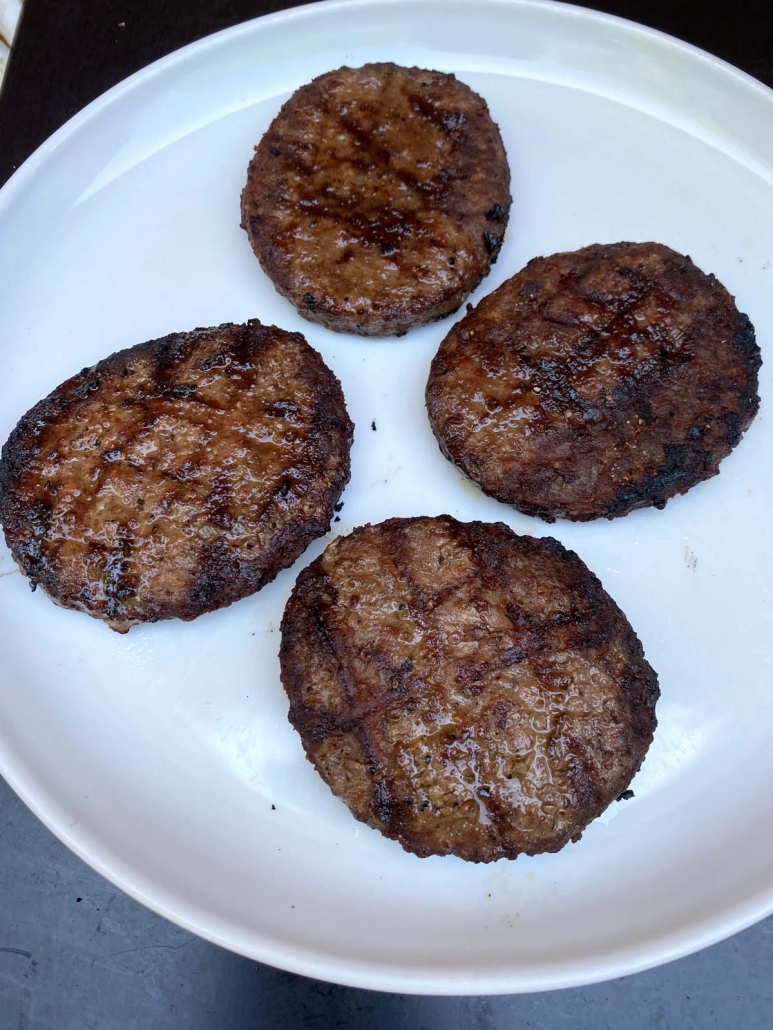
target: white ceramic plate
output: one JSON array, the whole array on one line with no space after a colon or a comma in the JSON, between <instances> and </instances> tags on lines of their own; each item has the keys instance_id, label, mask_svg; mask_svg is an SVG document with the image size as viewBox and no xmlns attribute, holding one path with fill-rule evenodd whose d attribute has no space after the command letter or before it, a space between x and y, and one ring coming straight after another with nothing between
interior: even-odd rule
<instances>
[{"instance_id":1,"label":"white ceramic plate","mask_svg":"<svg viewBox=\"0 0 773 1030\"><path fill-rule=\"evenodd\" d=\"M609 523L546 526L483 497L442 458L424 416L423 393L429 361L453 320L378 343L336 335L300 320L263 275L239 226L239 196L252 148L289 92L322 71L379 58L455 72L487 99L512 161L514 205L501 259L476 296L490 291L535 255L620 239L664 241L720 277L755 323L764 349L773 335L773 94L741 73L675 40L587 10L529 0L356 0L301 8L237 27L180 51L127 80L77 116L36 153L0 194L0 437L29 406L74 371L119 348L175 330L255 317L303 332L341 378L356 427L352 478L337 532L394 515L450 513L462 519L504 520L520 533L553 533L583 557L629 616L661 678L660 726L630 802L613 805L576 844L555 855L478 867L453 859L417 859L356 821L313 772L289 723L277 663L279 619L298 570L324 548L321 540L261 594L190 624L168 623L133 629L126 638L31 591L3 549L0 584L0 772L62 840L125 891L196 933L264 962L317 977L370 988L431 993L516 992L591 982L667 961L730 934L773 910L773 691L771 681L771 358L762 370L763 411L719 477L667 505Z\"/></svg>"}]
</instances>

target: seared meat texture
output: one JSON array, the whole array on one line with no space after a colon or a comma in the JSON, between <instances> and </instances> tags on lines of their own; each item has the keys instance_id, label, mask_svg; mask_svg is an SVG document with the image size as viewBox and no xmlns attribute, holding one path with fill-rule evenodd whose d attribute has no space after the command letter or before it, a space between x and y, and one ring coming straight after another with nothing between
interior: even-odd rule
<instances>
[{"instance_id":1,"label":"seared meat texture","mask_svg":"<svg viewBox=\"0 0 773 1030\"><path fill-rule=\"evenodd\" d=\"M263 269L277 288L305 317L334 330L370 336L399 335L454 312L488 272L502 244L511 203L509 166L501 138L484 100L453 75L385 63L328 72L295 92L282 108L257 146L242 196L242 223Z\"/></svg>"},{"instance_id":2,"label":"seared meat texture","mask_svg":"<svg viewBox=\"0 0 773 1030\"><path fill-rule=\"evenodd\" d=\"M645 756L656 725L657 678L625 616L580 559L551 538L519 537L503 524L464 523L444 516L388 520L336 540L299 577L282 621L281 676L290 701L289 719L300 735L309 760L355 816L420 856L453 854L475 863L560 850L626 789Z\"/></svg>"},{"instance_id":3,"label":"seared meat texture","mask_svg":"<svg viewBox=\"0 0 773 1030\"><path fill-rule=\"evenodd\" d=\"M427 406L432 427L444 453L489 495L551 522L560 517L581 521L622 516L645 505L662 508L669 498L718 473L720 463L738 443L757 413L760 355L751 321L737 310L732 296L714 276L705 274L689 259L657 243L618 243L536 259L487 297L449 332L434 359L427 387Z\"/></svg>"},{"instance_id":4,"label":"seared meat texture","mask_svg":"<svg viewBox=\"0 0 773 1030\"><path fill-rule=\"evenodd\" d=\"M4 447L0 464L0 517L8 544L21 570L61 605L89 613L122 633L137 623L177 617L188 621L257 591L298 558L311 541L328 531L334 507L348 479L352 429L339 382L302 336L252 321L163 337L116 353L67 381L23 416Z\"/></svg>"}]
</instances>

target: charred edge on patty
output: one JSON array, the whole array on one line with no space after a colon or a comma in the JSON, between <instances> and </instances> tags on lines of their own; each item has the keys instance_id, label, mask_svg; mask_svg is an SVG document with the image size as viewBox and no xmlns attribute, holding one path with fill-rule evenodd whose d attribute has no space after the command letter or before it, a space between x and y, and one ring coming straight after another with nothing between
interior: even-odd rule
<instances>
[{"instance_id":1,"label":"charred edge on patty","mask_svg":"<svg viewBox=\"0 0 773 1030\"><path fill-rule=\"evenodd\" d=\"M242 196L242 225L266 274L302 316L334 330L369 336L403 335L411 328L451 315L489 271L501 248L510 210L509 167L501 138L484 100L452 75L389 64L371 64L358 69L342 68L321 76L297 91L283 107L257 147Z\"/></svg>"},{"instance_id":2,"label":"charred edge on patty","mask_svg":"<svg viewBox=\"0 0 773 1030\"><path fill-rule=\"evenodd\" d=\"M581 560L554 540L517 537L503 524L462 523L444 515L438 518L392 519L340 538L299 575L281 624L280 673L290 701L289 719L300 735L308 758L356 816L417 855L454 854L471 862L559 850L626 789L646 754L656 723L654 711L660 689L629 622ZM539 781L546 800L558 781L573 799L572 809L554 830L549 816L535 818L522 829L508 798L524 774L516 755L536 682L555 725L544 755L553 754L553 777ZM597 672L570 683L561 671L570 659L580 671L592 666ZM556 690L576 692L571 709L553 701ZM449 646L449 625L473 634ZM476 772L465 788L459 778L471 760ZM480 637L475 627L485 611L489 631ZM485 805L487 823L481 824L480 805Z\"/></svg>"},{"instance_id":3,"label":"charred edge on patty","mask_svg":"<svg viewBox=\"0 0 773 1030\"><path fill-rule=\"evenodd\" d=\"M0 517L12 555L34 589L38 582L57 603L102 618L122 633L139 622L178 617L188 621L259 590L300 555L310 542L329 530L334 507L349 477L349 452L353 428L346 411L339 382L301 336L252 321L243 326L229 324L165 337L114 354L62 384L21 419L3 447L0 462ZM228 446L214 459L211 452L223 433L238 436L247 463L263 466L234 413L239 402L253 406L251 417L270 426L283 423L294 431L294 443L275 449L275 467L266 492L238 485L239 495L231 493ZM120 518L99 519L92 495L107 477L121 495ZM196 525L181 523L177 540L164 527L177 502L195 505ZM297 380L284 382L257 377L258 364L272 360ZM152 534L154 548L163 552L150 573L136 548L147 546ZM138 435L148 440L150 459L130 455ZM161 430L171 418L180 441L180 455ZM79 571L91 564L102 570L85 580ZM80 439L91 423L96 427L86 449ZM148 498L154 490L164 496L154 511ZM287 392L305 396L303 414ZM261 391L278 392L278 400L269 404ZM59 521L53 538L51 525L55 516ZM44 464L51 474L40 480Z\"/></svg>"},{"instance_id":4,"label":"charred edge on patty","mask_svg":"<svg viewBox=\"0 0 773 1030\"><path fill-rule=\"evenodd\" d=\"M482 301L449 331L432 363L426 394L430 422L443 454L491 496L550 523L561 517L580 521L623 516L642 506L664 507L668 499L717 474L721 462L740 441L759 409L758 372L762 361L751 322L715 276L702 273L691 260L659 244L620 243L536 259Z\"/></svg>"}]
</instances>

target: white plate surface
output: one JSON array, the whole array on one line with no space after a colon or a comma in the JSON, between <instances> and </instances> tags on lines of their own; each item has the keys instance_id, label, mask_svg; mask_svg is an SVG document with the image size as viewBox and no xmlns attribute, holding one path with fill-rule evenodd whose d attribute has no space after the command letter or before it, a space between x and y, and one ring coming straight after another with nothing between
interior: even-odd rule
<instances>
[{"instance_id":1,"label":"white plate surface","mask_svg":"<svg viewBox=\"0 0 773 1030\"><path fill-rule=\"evenodd\" d=\"M134 629L125 638L30 591L4 547L0 555L0 772L60 838L121 888L196 933L259 960L320 978L387 990L448 993L514 992L591 982L669 960L727 935L773 910L773 733L770 383L773 355L762 369L762 413L718 477L666 506L609 523L547 526L483 497L440 456L424 413L423 392L430 359L454 319L381 343L336 335L301 320L264 277L239 226L239 196L252 148L289 92L322 71L376 59L453 71L485 97L502 131L512 166L514 205L502 256L474 301L510 276L531 257L602 241L654 239L669 244L719 276L754 322L764 351L773 335L773 94L744 75L681 43L621 21L567 6L523 0L359 0L300 8L235 28L189 47L134 76L86 109L35 154L0 194L0 437L28 407L71 373L117 349L176 330L252 317L302 331L340 376L356 428L352 478L336 533L390 516L448 512L462 519L503 520L520 533L552 533L582 556L629 616L661 678L660 725L630 802L613 805L576 844L555 855L478 867L453 859L419 860L353 819L307 764L287 719L277 660L279 619L298 570L325 547L321 540L261 594L188 625L168 623Z\"/></svg>"}]
</instances>

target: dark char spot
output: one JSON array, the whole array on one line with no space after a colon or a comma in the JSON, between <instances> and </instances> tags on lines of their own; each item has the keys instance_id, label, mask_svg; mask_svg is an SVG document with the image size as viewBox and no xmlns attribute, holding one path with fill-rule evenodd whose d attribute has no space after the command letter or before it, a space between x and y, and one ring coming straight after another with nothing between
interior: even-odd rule
<instances>
[{"instance_id":1,"label":"dark char spot","mask_svg":"<svg viewBox=\"0 0 773 1030\"><path fill-rule=\"evenodd\" d=\"M756 342L755 331L750 319L745 314L739 313L736 332L733 338L733 344L736 350L750 359L750 364L756 372L762 364L760 349Z\"/></svg>"},{"instance_id":2,"label":"dark char spot","mask_svg":"<svg viewBox=\"0 0 773 1030\"><path fill-rule=\"evenodd\" d=\"M502 245L502 239L496 236L489 231L485 231L483 235L484 244L486 251L491 258L491 264L495 263Z\"/></svg>"},{"instance_id":3,"label":"dark char spot","mask_svg":"<svg viewBox=\"0 0 773 1030\"><path fill-rule=\"evenodd\" d=\"M742 433L740 427L740 421L738 417L735 413L729 413L724 416L724 420L727 427L727 442L731 447L735 447L741 439Z\"/></svg>"},{"instance_id":4,"label":"dark char spot","mask_svg":"<svg viewBox=\"0 0 773 1030\"><path fill-rule=\"evenodd\" d=\"M514 664L518 664L525 660L527 656L526 652L520 648L515 647L511 647L504 650L501 654L501 661L504 666L509 666Z\"/></svg>"}]
</instances>

